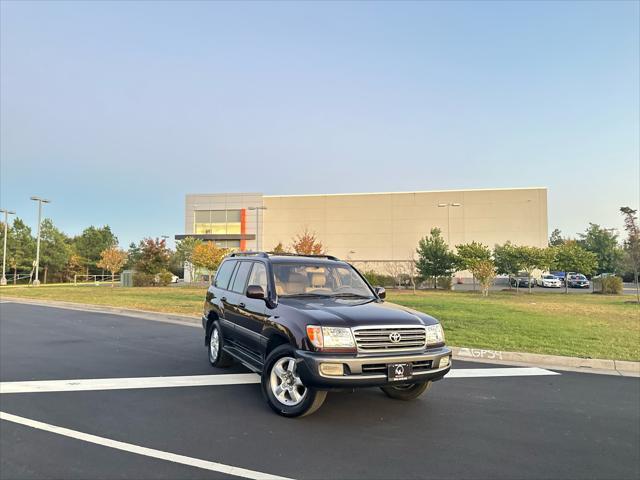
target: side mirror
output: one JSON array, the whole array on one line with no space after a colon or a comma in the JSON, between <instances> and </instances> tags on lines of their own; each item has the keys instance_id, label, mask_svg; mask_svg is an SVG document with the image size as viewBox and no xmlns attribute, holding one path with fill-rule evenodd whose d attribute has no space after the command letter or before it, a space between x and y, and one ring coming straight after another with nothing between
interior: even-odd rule
<instances>
[{"instance_id":1,"label":"side mirror","mask_svg":"<svg viewBox=\"0 0 640 480\"><path fill-rule=\"evenodd\" d=\"M384 299L386 296L386 291L384 287L378 286L379 287L374 287L374 290L377 295L380 299Z\"/></svg>"},{"instance_id":2,"label":"side mirror","mask_svg":"<svg viewBox=\"0 0 640 480\"><path fill-rule=\"evenodd\" d=\"M262 287L258 285L249 285L247 288L246 295L248 298L259 299L265 299L265 293Z\"/></svg>"}]
</instances>

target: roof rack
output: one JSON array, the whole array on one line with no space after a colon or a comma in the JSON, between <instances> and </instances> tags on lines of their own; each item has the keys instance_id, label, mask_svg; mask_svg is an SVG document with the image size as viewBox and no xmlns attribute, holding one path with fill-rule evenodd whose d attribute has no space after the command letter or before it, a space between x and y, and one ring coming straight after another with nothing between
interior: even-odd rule
<instances>
[{"instance_id":1,"label":"roof rack","mask_svg":"<svg viewBox=\"0 0 640 480\"><path fill-rule=\"evenodd\" d=\"M258 252L248 251L246 252L234 252L229 255L229 257L251 256L257 256L265 258L267 258L270 256L265 252Z\"/></svg>"},{"instance_id":2,"label":"roof rack","mask_svg":"<svg viewBox=\"0 0 640 480\"><path fill-rule=\"evenodd\" d=\"M334 256L330 255L325 255L303 254L285 252L281 253L272 252L268 252L268 255L285 256L297 256L301 257L320 258L324 258L335 261L340 261L340 259Z\"/></svg>"},{"instance_id":3,"label":"roof rack","mask_svg":"<svg viewBox=\"0 0 640 480\"><path fill-rule=\"evenodd\" d=\"M302 254L283 252L284 253L271 252L267 252L248 251L244 252L232 252L229 257L257 256L264 258L268 258L271 256L293 256L313 258L324 258L335 261L340 261L340 259L334 256L330 255L324 255Z\"/></svg>"}]
</instances>

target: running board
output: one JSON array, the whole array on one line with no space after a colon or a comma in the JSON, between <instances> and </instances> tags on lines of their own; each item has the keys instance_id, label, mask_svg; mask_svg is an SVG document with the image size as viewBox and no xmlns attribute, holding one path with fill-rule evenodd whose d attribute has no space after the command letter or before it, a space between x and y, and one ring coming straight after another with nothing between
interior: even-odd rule
<instances>
[{"instance_id":1,"label":"running board","mask_svg":"<svg viewBox=\"0 0 640 480\"><path fill-rule=\"evenodd\" d=\"M262 371L262 362L259 362L254 356L249 354L245 352L239 348L225 345L223 346L223 350L233 357L250 370L256 373L260 374Z\"/></svg>"}]
</instances>

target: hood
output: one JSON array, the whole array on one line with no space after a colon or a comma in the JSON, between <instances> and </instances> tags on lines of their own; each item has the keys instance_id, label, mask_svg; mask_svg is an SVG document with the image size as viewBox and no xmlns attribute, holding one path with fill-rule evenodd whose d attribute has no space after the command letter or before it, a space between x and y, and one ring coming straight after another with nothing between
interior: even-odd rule
<instances>
[{"instance_id":1,"label":"hood","mask_svg":"<svg viewBox=\"0 0 640 480\"><path fill-rule=\"evenodd\" d=\"M314 299L308 298L279 298L279 307L290 308L295 311L294 315L306 317L307 324L315 323L319 325L330 326L353 327L365 325L430 325L438 323L436 319L426 314L411 309L387 302L369 301L345 299L325 298Z\"/></svg>"}]
</instances>

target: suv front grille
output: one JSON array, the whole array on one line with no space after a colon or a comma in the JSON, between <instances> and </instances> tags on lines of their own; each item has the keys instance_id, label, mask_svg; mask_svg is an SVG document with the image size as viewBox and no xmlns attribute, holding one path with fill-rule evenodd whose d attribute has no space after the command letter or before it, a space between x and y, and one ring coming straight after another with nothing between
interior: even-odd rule
<instances>
[{"instance_id":1,"label":"suv front grille","mask_svg":"<svg viewBox=\"0 0 640 480\"><path fill-rule=\"evenodd\" d=\"M418 326L385 326L383 327L358 327L353 329L354 338L359 352L368 353L377 353L418 350L424 349L426 345L426 332L424 327Z\"/></svg>"}]
</instances>

